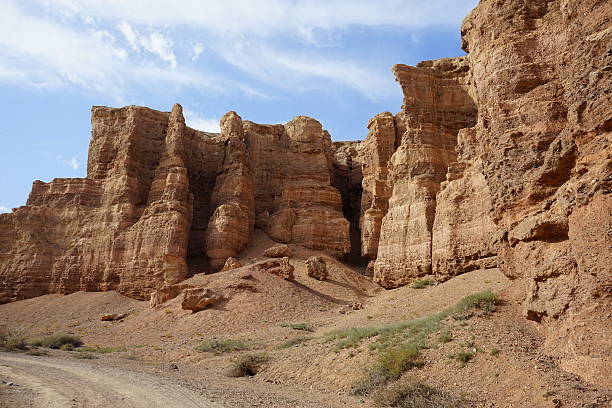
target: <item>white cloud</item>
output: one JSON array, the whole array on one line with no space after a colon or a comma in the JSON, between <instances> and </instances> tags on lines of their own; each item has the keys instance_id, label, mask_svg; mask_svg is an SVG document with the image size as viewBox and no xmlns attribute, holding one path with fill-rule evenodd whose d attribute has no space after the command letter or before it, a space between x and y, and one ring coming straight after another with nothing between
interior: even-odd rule
<instances>
[{"instance_id":1,"label":"white cloud","mask_svg":"<svg viewBox=\"0 0 612 408\"><path fill-rule=\"evenodd\" d=\"M172 68L177 67L177 60L173 50L173 42L171 39L156 31L152 31L147 35L141 34L125 21L121 21L117 27L124 37L130 46L135 51L139 51L143 49L158 56L162 60L169 63Z\"/></svg>"},{"instance_id":2,"label":"white cloud","mask_svg":"<svg viewBox=\"0 0 612 408\"><path fill-rule=\"evenodd\" d=\"M112 35L108 30L84 30L51 19L33 16L14 6L10 1L0 1L0 81L13 85L30 86L41 88L57 88L65 86L77 86L87 90L111 95L119 103L124 102L126 90L132 85L167 84L178 87L187 86L202 89L218 89L220 81L213 75L187 68L174 69L177 63L171 48L172 41L154 30L144 37L143 46L146 50L157 55L167 63L159 66L149 61L142 61L129 58L127 51L111 39ZM121 31L125 36L127 31Z\"/></svg>"},{"instance_id":3,"label":"white cloud","mask_svg":"<svg viewBox=\"0 0 612 408\"><path fill-rule=\"evenodd\" d=\"M186 124L190 127L197 130L214 133L220 133L220 128L219 119L209 118L203 117L198 114L194 112L189 110L184 110L185 116Z\"/></svg>"},{"instance_id":4,"label":"white cloud","mask_svg":"<svg viewBox=\"0 0 612 408\"><path fill-rule=\"evenodd\" d=\"M192 50L192 61L196 61L204 50L204 45L201 43L197 43L193 45Z\"/></svg>"},{"instance_id":5,"label":"white cloud","mask_svg":"<svg viewBox=\"0 0 612 408\"><path fill-rule=\"evenodd\" d=\"M80 167L80 163L76 157L73 157L69 159L64 159L65 158L61 155L57 155L56 158L60 164L71 167L74 171L78 170Z\"/></svg>"},{"instance_id":6,"label":"white cloud","mask_svg":"<svg viewBox=\"0 0 612 408\"><path fill-rule=\"evenodd\" d=\"M11 209L8 208L4 206L0 206L0 213L6 213L11 212Z\"/></svg>"},{"instance_id":7,"label":"white cloud","mask_svg":"<svg viewBox=\"0 0 612 408\"><path fill-rule=\"evenodd\" d=\"M412 36L410 29L435 25L455 26L479 0L431 0L427 2L416 0L326 0L268 0L264 1L236 0L229 2L222 0L182 0L179 5L163 0L53 0L32 0L26 3L15 0L0 0L0 81L39 87L77 86L92 91L110 94L121 103L132 85L155 85L164 90L166 85L222 90L250 88L239 79L229 77L227 72L200 64L181 64L181 57L197 61L205 48L242 71L243 75L265 81L270 84L298 90L329 87L322 79L353 89L371 98L378 98L397 90L387 66L384 70L367 63L367 56L344 54L342 38L354 28L387 27L406 30L405 35ZM336 53L321 54L321 47L335 47ZM259 90L253 90L252 96L267 95Z\"/></svg>"}]
</instances>

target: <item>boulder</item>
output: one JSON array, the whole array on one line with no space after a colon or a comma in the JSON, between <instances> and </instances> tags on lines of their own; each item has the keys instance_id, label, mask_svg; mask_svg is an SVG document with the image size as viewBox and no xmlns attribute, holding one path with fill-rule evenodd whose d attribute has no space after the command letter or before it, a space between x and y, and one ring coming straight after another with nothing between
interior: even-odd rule
<instances>
[{"instance_id":1,"label":"boulder","mask_svg":"<svg viewBox=\"0 0 612 408\"><path fill-rule=\"evenodd\" d=\"M263 255L270 258L277 258L290 257L292 256L290 248L287 245L283 244L278 244L266 249L263 253Z\"/></svg>"},{"instance_id":2,"label":"boulder","mask_svg":"<svg viewBox=\"0 0 612 408\"><path fill-rule=\"evenodd\" d=\"M263 271L277 276L283 279L288 280L293 280L294 278L293 272L295 268L289 263L289 259L290 258L286 257L281 258L273 259L259 263L254 266L254 269L258 271Z\"/></svg>"},{"instance_id":3,"label":"boulder","mask_svg":"<svg viewBox=\"0 0 612 408\"><path fill-rule=\"evenodd\" d=\"M239 268L243 266L237 259L233 257L229 257L226 261L222 269L221 268L221 272Z\"/></svg>"},{"instance_id":4,"label":"boulder","mask_svg":"<svg viewBox=\"0 0 612 408\"><path fill-rule=\"evenodd\" d=\"M190 310L195 313L205 309L223 299L223 296L217 294L213 291L207 288L192 288L188 289L185 289L183 293L183 300L181 306L183 310Z\"/></svg>"},{"instance_id":5,"label":"boulder","mask_svg":"<svg viewBox=\"0 0 612 408\"><path fill-rule=\"evenodd\" d=\"M306 269L306 273L308 276L321 281L325 280L328 276L328 273L325 260L322 256L310 256L305 262Z\"/></svg>"}]
</instances>

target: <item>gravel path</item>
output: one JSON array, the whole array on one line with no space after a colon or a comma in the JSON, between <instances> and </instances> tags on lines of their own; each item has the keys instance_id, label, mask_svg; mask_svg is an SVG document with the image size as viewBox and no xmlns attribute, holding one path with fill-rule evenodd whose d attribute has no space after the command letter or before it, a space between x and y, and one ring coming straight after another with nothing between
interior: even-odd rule
<instances>
[{"instance_id":1,"label":"gravel path","mask_svg":"<svg viewBox=\"0 0 612 408\"><path fill-rule=\"evenodd\" d=\"M0 399L12 407L89 407L148 407L222 408L219 404L210 402L191 390L172 383L167 379L144 373L139 373L101 365L88 361L73 361L49 357L38 357L16 354L0 353L0 375L4 390L0 392ZM0 401L0 407L5 405Z\"/></svg>"}]
</instances>

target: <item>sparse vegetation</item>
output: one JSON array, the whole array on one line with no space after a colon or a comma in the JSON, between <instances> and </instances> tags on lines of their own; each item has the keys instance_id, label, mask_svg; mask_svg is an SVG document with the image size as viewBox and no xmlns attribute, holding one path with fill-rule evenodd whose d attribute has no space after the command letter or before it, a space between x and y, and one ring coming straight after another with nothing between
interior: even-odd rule
<instances>
[{"instance_id":1,"label":"sparse vegetation","mask_svg":"<svg viewBox=\"0 0 612 408\"><path fill-rule=\"evenodd\" d=\"M404 408L460 408L466 406L464 402L448 393L429 386L414 378L407 378L377 391L373 396L375 403L379 406L384 406Z\"/></svg>"},{"instance_id":2,"label":"sparse vegetation","mask_svg":"<svg viewBox=\"0 0 612 408\"><path fill-rule=\"evenodd\" d=\"M458 361L462 363L462 366L465 366L466 363L473 359L474 355L474 353L469 351L459 351L455 356L455 357Z\"/></svg>"},{"instance_id":3,"label":"sparse vegetation","mask_svg":"<svg viewBox=\"0 0 612 408\"><path fill-rule=\"evenodd\" d=\"M268 357L264 354L246 354L240 356L234 360L226 370L226 375L229 377L239 377L254 376L260 371L263 364L268 361Z\"/></svg>"},{"instance_id":4,"label":"sparse vegetation","mask_svg":"<svg viewBox=\"0 0 612 408\"><path fill-rule=\"evenodd\" d=\"M308 341L311 340L311 337L299 336L294 338L293 338L286 341L278 346L278 349L284 349L289 348L294 346Z\"/></svg>"},{"instance_id":5,"label":"sparse vegetation","mask_svg":"<svg viewBox=\"0 0 612 408\"><path fill-rule=\"evenodd\" d=\"M79 351L86 352L90 352L103 354L110 353L122 352L126 352L128 351L126 347L81 347L77 350Z\"/></svg>"},{"instance_id":6,"label":"sparse vegetation","mask_svg":"<svg viewBox=\"0 0 612 408\"><path fill-rule=\"evenodd\" d=\"M212 352L216 354L219 354L237 351L245 350L248 348L246 344L240 340L226 339L210 339L204 341L195 348L196 351L203 352Z\"/></svg>"},{"instance_id":7,"label":"sparse vegetation","mask_svg":"<svg viewBox=\"0 0 612 408\"><path fill-rule=\"evenodd\" d=\"M468 319L474 315L474 313L479 311L486 315L495 311L499 300L499 296L491 291L487 290L475 294L464 297L453 309L454 309L452 314L455 319Z\"/></svg>"},{"instance_id":8,"label":"sparse vegetation","mask_svg":"<svg viewBox=\"0 0 612 408\"><path fill-rule=\"evenodd\" d=\"M492 356L496 356L499 355L499 349L495 347L493 347L490 352L490 353Z\"/></svg>"},{"instance_id":9,"label":"sparse vegetation","mask_svg":"<svg viewBox=\"0 0 612 408\"><path fill-rule=\"evenodd\" d=\"M26 351L27 356L28 355L35 356L44 356L48 354L46 351L37 349L33 349Z\"/></svg>"},{"instance_id":10,"label":"sparse vegetation","mask_svg":"<svg viewBox=\"0 0 612 408\"><path fill-rule=\"evenodd\" d=\"M74 350L74 346L70 343L66 343L68 344L63 344L60 348L60 350L65 351L72 351Z\"/></svg>"},{"instance_id":11,"label":"sparse vegetation","mask_svg":"<svg viewBox=\"0 0 612 408\"><path fill-rule=\"evenodd\" d=\"M80 347L83 343L80 337L72 335L62 334L57 334L59 335L48 336L31 340L29 343L30 346L37 347L41 347L53 349L59 349L66 344L70 344L74 347Z\"/></svg>"},{"instance_id":12,"label":"sparse vegetation","mask_svg":"<svg viewBox=\"0 0 612 408\"><path fill-rule=\"evenodd\" d=\"M308 332L313 332L314 330L310 323L306 322L301 322L303 323L281 323L280 326L282 327L286 327L291 328L295 330L307 331Z\"/></svg>"},{"instance_id":13,"label":"sparse vegetation","mask_svg":"<svg viewBox=\"0 0 612 408\"><path fill-rule=\"evenodd\" d=\"M422 289L426 287L434 284L434 281L427 279L416 279L410 286L411 288L416 289Z\"/></svg>"},{"instance_id":14,"label":"sparse vegetation","mask_svg":"<svg viewBox=\"0 0 612 408\"><path fill-rule=\"evenodd\" d=\"M438 337L438 341L441 343L447 343L451 341L452 341L453 338L451 332L447 331L440 333L440 335Z\"/></svg>"},{"instance_id":15,"label":"sparse vegetation","mask_svg":"<svg viewBox=\"0 0 612 408\"><path fill-rule=\"evenodd\" d=\"M27 349L27 345L24 338L20 333L12 331L7 331L0 329L0 351L5 351L14 352L23 351Z\"/></svg>"},{"instance_id":16,"label":"sparse vegetation","mask_svg":"<svg viewBox=\"0 0 612 408\"><path fill-rule=\"evenodd\" d=\"M93 354L85 352L79 352L72 355L74 358L81 359L95 359L98 357Z\"/></svg>"}]
</instances>

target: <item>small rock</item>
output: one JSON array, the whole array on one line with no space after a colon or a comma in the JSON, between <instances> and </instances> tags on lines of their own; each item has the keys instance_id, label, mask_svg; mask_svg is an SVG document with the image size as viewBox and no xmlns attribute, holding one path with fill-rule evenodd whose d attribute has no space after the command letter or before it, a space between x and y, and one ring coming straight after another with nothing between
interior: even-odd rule
<instances>
[{"instance_id":1,"label":"small rock","mask_svg":"<svg viewBox=\"0 0 612 408\"><path fill-rule=\"evenodd\" d=\"M229 257L226 261L222 269L221 268L221 272L225 271L239 268L243 266L237 259L233 257Z\"/></svg>"},{"instance_id":2,"label":"small rock","mask_svg":"<svg viewBox=\"0 0 612 408\"><path fill-rule=\"evenodd\" d=\"M100 320L103 321L116 321L124 319L128 315L125 313L120 313L118 314L105 314L100 317Z\"/></svg>"},{"instance_id":3,"label":"small rock","mask_svg":"<svg viewBox=\"0 0 612 408\"><path fill-rule=\"evenodd\" d=\"M328 273L325 260L322 256L313 256L308 258L305 262L306 269L306 273L308 276L321 281L325 280L328 276Z\"/></svg>"},{"instance_id":4,"label":"small rock","mask_svg":"<svg viewBox=\"0 0 612 408\"><path fill-rule=\"evenodd\" d=\"M183 300L181 306L183 310L190 310L194 313L201 311L223 299L223 296L218 295L208 288L190 288L183 291Z\"/></svg>"},{"instance_id":5,"label":"small rock","mask_svg":"<svg viewBox=\"0 0 612 408\"><path fill-rule=\"evenodd\" d=\"M174 363L171 363L169 366L170 369L178 370L178 365Z\"/></svg>"},{"instance_id":6,"label":"small rock","mask_svg":"<svg viewBox=\"0 0 612 408\"><path fill-rule=\"evenodd\" d=\"M270 258L277 258L290 257L292 256L290 248L287 245L283 244L278 244L266 249L263 253L263 255Z\"/></svg>"}]
</instances>

